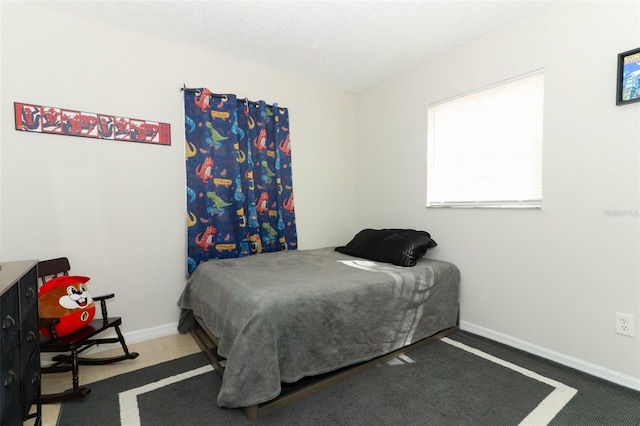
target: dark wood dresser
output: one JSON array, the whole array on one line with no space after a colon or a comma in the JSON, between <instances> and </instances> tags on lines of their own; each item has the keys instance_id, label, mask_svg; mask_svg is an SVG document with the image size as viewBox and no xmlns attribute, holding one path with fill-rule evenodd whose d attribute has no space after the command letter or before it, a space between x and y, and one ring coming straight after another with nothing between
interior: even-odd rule
<instances>
[{"instance_id":1,"label":"dark wood dresser","mask_svg":"<svg viewBox=\"0 0 640 426\"><path fill-rule=\"evenodd\" d=\"M0 386L0 426L22 425L24 420L35 418L35 425L41 425L40 382L40 360L39 347L38 310L37 260L20 261L0 263L0 321L2 325L2 334L0 344ZM30 414L33 403L36 405L34 412Z\"/></svg>"}]
</instances>

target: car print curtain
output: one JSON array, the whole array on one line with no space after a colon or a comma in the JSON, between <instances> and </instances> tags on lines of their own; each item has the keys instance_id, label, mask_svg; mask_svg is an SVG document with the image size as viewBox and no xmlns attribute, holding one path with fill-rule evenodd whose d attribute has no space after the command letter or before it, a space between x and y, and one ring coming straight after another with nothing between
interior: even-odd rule
<instances>
[{"instance_id":1,"label":"car print curtain","mask_svg":"<svg viewBox=\"0 0 640 426\"><path fill-rule=\"evenodd\" d=\"M237 98L234 94L216 95L206 88L184 89L186 149L188 272L192 273L198 264L211 258L236 258L260 253L296 249L297 237L293 198L288 108L267 105L262 101L255 102Z\"/></svg>"}]
</instances>

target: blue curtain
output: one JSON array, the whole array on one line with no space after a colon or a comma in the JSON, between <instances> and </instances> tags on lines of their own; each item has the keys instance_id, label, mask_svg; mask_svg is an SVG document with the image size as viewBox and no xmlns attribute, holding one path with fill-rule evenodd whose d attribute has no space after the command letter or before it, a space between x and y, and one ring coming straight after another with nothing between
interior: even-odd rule
<instances>
[{"instance_id":1,"label":"blue curtain","mask_svg":"<svg viewBox=\"0 0 640 426\"><path fill-rule=\"evenodd\" d=\"M185 109L188 261L189 274L201 262L214 258L232 258L267 252L296 249L297 237L293 199L288 109L266 105L264 101L252 102L232 94L217 95L205 88L185 89L184 98Z\"/></svg>"}]
</instances>

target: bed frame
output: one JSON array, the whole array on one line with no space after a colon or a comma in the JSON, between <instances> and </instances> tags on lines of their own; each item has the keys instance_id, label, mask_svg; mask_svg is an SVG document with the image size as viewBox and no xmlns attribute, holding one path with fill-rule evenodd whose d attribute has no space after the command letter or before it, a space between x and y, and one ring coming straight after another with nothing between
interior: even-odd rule
<instances>
[{"instance_id":1,"label":"bed frame","mask_svg":"<svg viewBox=\"0 0 640 426\"><path fill-rule=\"evenodd\" d=\"M272 400L259 404L241 408L248 420L255 420L264 417L273 412L341 381L381 364L389 361L399 356L420 348L449 335L459 330L459 315L455 326L445 329L419 341L382 356L331 372L316 376L304 378L294 383L281 383L282 390L280 395ZM224 372L225 359L217 355L218 338L211 333L200 319L194 315L197 324L189 330L192 336L213 367L218 376L222 379Z\"/></svg>"}]
</instances>

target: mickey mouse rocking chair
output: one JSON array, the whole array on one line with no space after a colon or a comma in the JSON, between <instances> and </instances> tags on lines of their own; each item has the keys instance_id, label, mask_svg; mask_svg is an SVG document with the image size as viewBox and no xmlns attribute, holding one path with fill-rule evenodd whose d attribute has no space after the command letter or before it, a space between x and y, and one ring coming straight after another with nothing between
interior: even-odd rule
<instances>
[{"instance_id":1,"label":"mickey mouse rocking chair","mask_svg":"<svg viewBox=\"0 0 640 426\"><path fill-rule=\"evenodd\" d=\"M135 352L129 352L120 329L122 322L121 317L108 317L106 300L114 297L114 293L92 298L86 288L87 277L69 275L70 265L66 257L42 261L38 263L38 276L42 284L39 291L39 302L40 353L59 353L52 358L52 365L42 367L42 373L72 372L72 389L59 393L42 395L42 403L53 403L86 396L91 390L87 387L79 385L79 365L104 365L128 359L136 359L139 354ZM97 344L120 343L124 352L123 355L106 358L88 357L84 358L77 356ZM113 328L117 337L96 338L97 335ZM100 302L102 318L93 319L96 310L94 301Z\"/></svg>"}]
</instances>

